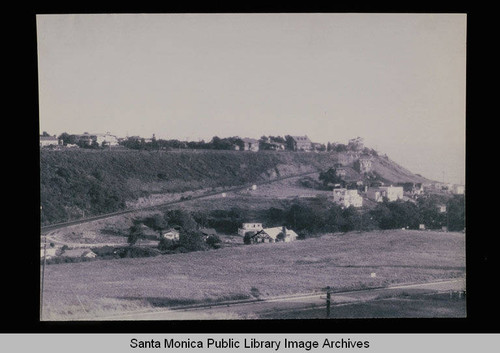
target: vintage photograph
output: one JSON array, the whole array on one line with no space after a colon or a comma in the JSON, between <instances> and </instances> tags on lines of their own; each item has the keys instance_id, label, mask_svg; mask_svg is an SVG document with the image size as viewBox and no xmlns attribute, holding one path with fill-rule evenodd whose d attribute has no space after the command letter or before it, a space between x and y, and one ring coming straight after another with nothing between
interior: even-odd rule
<instances>
[{"instance_id":1,"label":"vintage photograph","mask_svg":"<svg viewBox=\"0 0 500 353\"><path fill-rule=\"evenodd\" d=\"M466 318L465 154L467 14L451 13L164 13L104 14L36 14L40 166L40 321L249 320L431 318Z\"/></svg>"}]
</instances>

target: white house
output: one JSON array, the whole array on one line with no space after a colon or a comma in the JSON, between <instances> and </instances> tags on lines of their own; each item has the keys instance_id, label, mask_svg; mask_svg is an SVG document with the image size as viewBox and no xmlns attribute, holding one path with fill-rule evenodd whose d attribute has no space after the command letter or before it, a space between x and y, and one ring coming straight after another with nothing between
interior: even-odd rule
<instances>
[{"instance_id":1,"label":"white house","mask_svg":"<svg viewBox=\"0 0 500 353\"><path fill-rule=\"evenodd\" d=\"M313 149L311 140L305 135L303 136L290 136L292 137L293 145L293 150L296 151L310 151Z\"/></svg>"},{"instance_id":2,"label":"white house","mask_svg":"<svg viewBox=\"0 0 500 353\"><path fill-rule=\"evenodd\" d=\"M55 146L59 145L60 143L59 139L54 135L55 136L40 136L40 147Z\"/></svg>"},{"instance_id":3,"label":"white house","mask_svg":"<svg viewBox=\"0 0 500 353\"><path fill-rule=\"evenodd\" d=\"M242 140L244 143L244 150L247 151L251 151L255 152L259 151L259 140L254 139L250 138L242 138Z\"/></svg>"},{"instance_id":4,"label":"white house","mask_svg":"<svg viewBox=\"0 0 500 353\"><path fill-rule=\"evenodd\" d=\"M288 242L295 241L298 237L297 233L283 226L284 227L277 227L265 228L261 231L255 234L252 240L255 243L263 242L272 243L281 241ZM285 236L280 239L280 234L285 234Z\"/></svg>"},{"instance_id":5,"label":"white house","mask_svg":"<svg viewBox=\"0 0 500 353\"><path fill-rule=\"evenodd\" d=\"M162 238L167 239L174 241L178 241L180 238L180 232L175 229L171 229L164 232L162 232Z\"/></svg>"},{"instance_id":6,"label":"white house","mask_svg":"<svg viewBox=\"0 0 500 353\"><path fill-rule=\"evenodd\" d=\"M358 207L362 207L363 203L363 198L359 195L357 190L351 190L343 188L333 189L333 202L334 202L344 207L350 207L348 206Z\"/></svg>"},{"instance_id":7,"label":"white house","mask_svg":"<svg viewBox=\"0 0 500 353\"><path fill-rule=\"evenodd\" d=\"M116 136L112 135L108 132L101 134L103 133L93 134L96 138L96 142L101 146L116 146L119 144L118 139Z\"/></svg>"},{"instance_id":8,"label":"white house","mask_svg":"<svg viewBox=\"0 0 500 353\"><path fill-rule=\"evenodd\" d=\"M241 228L238 229L238 235L241 235L239 236L244 237L247 232L253 232L254 234L262 230L263 230L263 228L262 223L243 223Z\"/></svg>"},{"instance_id":9,"label":"white house","mask_svg":"<svg viewBox=\"0 0 500 353\"><path fill-rule=\"evenodd\" d=\"M402 186L394 186L390 185L392 186L383 186L379 187L382 197L386 197L390 202L398 200L403 198L404 193L403 188Z\"/></svg>"}]
</instances>

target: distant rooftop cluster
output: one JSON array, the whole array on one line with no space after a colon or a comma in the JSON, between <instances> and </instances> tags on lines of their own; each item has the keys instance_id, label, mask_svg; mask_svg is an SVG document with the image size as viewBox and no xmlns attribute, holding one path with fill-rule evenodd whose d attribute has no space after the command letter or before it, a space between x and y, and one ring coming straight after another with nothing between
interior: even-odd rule
<instances>
[{"instance_id":1,"label":"distant rooftop cluster","mask_svg":"<svg viewBox=\"0 0 500 353\"><path fill-rule=\"evenodd\" d=\"M176 139L157 139L154 134L148 138L136 136L119 137L109 132L101 133L91 133L73 134L63 133L59 136L49 134L45 132L40 136L40 147L63 148L114 148L119 147L131 149L157 150L188 149L231 150L256 152L264 150L273 151L293 151L312 152L333 151L337 152L354 151L364 151L371 154L376 152L364 147L363 139L359 137L349 140L348 144L334 143L328 142L327 144L314 142L306 135L263 136L259 138L233 136L233 137L220 138L215 135L210 142L200 141L183 141Z\"/></svg>"}]
</instances>

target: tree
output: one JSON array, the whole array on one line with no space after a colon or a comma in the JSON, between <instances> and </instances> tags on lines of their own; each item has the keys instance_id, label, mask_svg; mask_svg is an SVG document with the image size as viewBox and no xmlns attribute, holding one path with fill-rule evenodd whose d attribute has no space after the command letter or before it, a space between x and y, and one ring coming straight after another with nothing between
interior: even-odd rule
<instances>
[{"instance_id":1,"label":"tree","mask_svg":"<svg viewBox=\"0 0 500 353\"><path fill-rule=\"evenodd\" d=\"M167 220L165 216L160 214L155 214L155 215L144 220L144 224L156 231L158 232L160 237L161 237L163 230L167 229L168 228L168 224Z\"/></svg>"},{"instance_id":2,"label":"tree","mask_svg":"<svg viewBox=\"0 0 500 353\"><path fill-rule=\"evenodd\" d=\"M294 151L295 149L295 143L293 137L289 135L286 135L285 138L286 145L286 149L289 150Z\"/></svg>"},{"instance_id":3,"label":"tree","mask_svg":"<svg viewBox=\"0 0 500 353\"><path fill-rule=\"evenodd\" d=\"M139 238L143 238L144 236L143 230L142 229L139 224L133 224L129 229L129 233L127 241L130 246L133 246L137 242Z\"/></svg>"},{"instance_id":4,"label":"tree","mask_svg":"<svg viewBox=\"0 0 500 353\"><path fill-rule=\"evenodd\" d=\"M181 227L186 230L194 230L197 228L197 224L190 212L183 210L171 210L167 211L164 217L172 226L176 225Z\"/></svg>"},{"instance_id":5,"label":"tree","mask_svg":"<svg viewBox=\"0 0 500 353\"><path fill-rule=\"evenodd\" d=\"M188 251L194 251L205 250L206 246L201 233L195 230L190 230L181 228L179 236L179 245L183 248Z\"/></svg>"},{"instance_id":6,"label":"tree","mask_svg":"<svg viewBox=\"0 0 500 353\"><path fill-rule=\"evenodd\" d=\"M319 176L319 180L323 182L324 187L327 187L329 183L333 184L342 183L344 182L341 177L338 176L335 168L330 168L326 171L320 172Z\"/></svg>"},{"instance_id":7,"label":"tree","mask_svg":"<svg viewBox=\"0 0 500 353\"><path fill-rule=\"evenodd\" d=\"M246 232L244 236L243 241L245 245L248 245L252 243L252 238L253 232Z\"/></svg>"},{"instance_id":8,"label":"tree","mask_svg":"<svg viewBox=\"0 0 500 353\"><path fill-rule=\"evenodd\" d=\"M464 230L465 226L465 199L464 195L455 195L447 202L447 226L450 231L460 231Z\"/></svg>"},{"instance_id":9,"label":"tree","mask_svg":"<svg viewBox=\"0 0 500 353\"><path fill-rule=\"evenodd\" d=\"M211 247L216 249L219 248L220 248L221 244L222 241L218 235L209 235L206 240L206 244Z\"/></svg>"}]
</instances>

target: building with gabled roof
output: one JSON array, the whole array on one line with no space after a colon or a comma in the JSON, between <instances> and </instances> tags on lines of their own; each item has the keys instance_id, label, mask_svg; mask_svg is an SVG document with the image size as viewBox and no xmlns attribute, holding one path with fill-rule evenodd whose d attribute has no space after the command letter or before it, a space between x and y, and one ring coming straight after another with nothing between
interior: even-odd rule
<instances>
[{"instance_id":1,"label":"building with gabled roof","mask_svg":"<svg viewBox=\"0 0 500 353\"><path fill-rule=\"evenodd\" d=\"M293 143L293 150L296 151L311 151L313 148L313 144L311 140L309 139L307 135L303 135L305 136L291 136Z\"/></svg>"},{"instance_id":2,"label":"building with gabled roof","mask_svg":"<svg viewBox=\"0 0 500 353\"><path fill-rule=\"evenodd\" d=\"M251 239L253 243L273 243L281 241L288 242L295 241L298 237L297 233L290 229L288 229L284 226L280 227L275 227L265 228L253 235Z\"/></svg>"},{"instance_id":3,"label":"building with gabled roof","mask_svg":"<svg viewBox=\"0 0 500 353\"><path fill-rule=\"evenodd\" d=\"M251 151L255 152L259 151L259 140L251 138L246 138L248 137L240 139L243 141L244 145L244 150L247 151Z\"/></svg>"}]
</instances>

